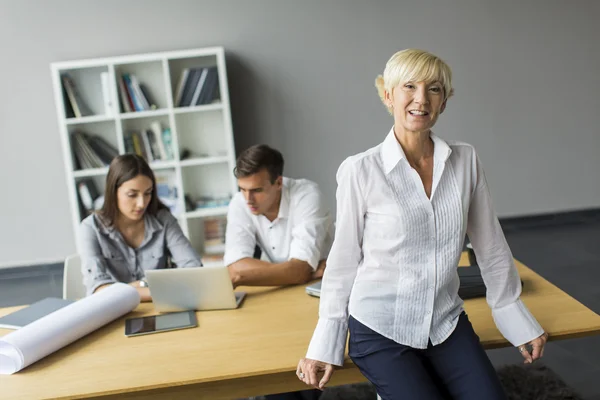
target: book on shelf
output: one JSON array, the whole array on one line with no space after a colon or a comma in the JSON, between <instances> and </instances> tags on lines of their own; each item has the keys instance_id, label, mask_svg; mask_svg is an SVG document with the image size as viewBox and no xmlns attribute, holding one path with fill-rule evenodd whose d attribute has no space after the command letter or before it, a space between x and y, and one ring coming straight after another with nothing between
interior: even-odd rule
<instances>
[{"instance_id":1,"label":"book on shelf","mask_svg":"<svg viewBox=\"0 0 600 400\"><path fill-rule=\"evenodd\" d=\"M124 78L122 76L118 78L119 96L122 108L122 112L126 113L131 112L135 110L131 99L128 91L126 87Z\"/></svg>"},{"instance_id":2,"label":"book on shelf","mask_svg":"<svg viewBox=\"0 0 600 400\"><path fill-rule=\"evenodd\" d=\"M172 214L176 216L180 214L180 211L178 199L178 193L174 173L166 171L155 171L156 189L156 193L161 202L167 206Z\"/></svg>"},{"instance_id":3,"label":"book on shelf","mask_svg":"<svg viewBox=\"0 0 600 400\"><path fill-rule=\"evenodd\" d=\"M82 99L78 91L74 81L69 74L61 74L61 79L63 88L66 95L71 108L69 111L68 107L65 111L67 118L69 118L69 114L72 109L74 117L80 118L86 116L92 115L93 113L87 105Z\"/></svg>"},{"instance_id":4,"label":"book on shelf","mask_svg":"<svg viewBox=\"0 0 600 400\"><path fill-rule=\"evenodd\" d=\"M169 128L162 129L160 122L156 121L150 124L149 128L137 131L131 131L124 133L125 153L135 153L145 158L149 163L155 161L168 161L173 159L173 154L171 137Z\"/></svg>"},{"instance_id":5,"label":"book on shelf","mask_svg":"<svg viewBox=\"0 0 600 400\"><path fill-rule=\"evenodd\" d=\"M176 90L174 97L174 105L179 106L181 102L182 97L184 88L186 84L190 72L190 68L185 68L180 75L177 85Z\"/></svg>"},{"instance_id":6,"label":"book on shelf","mask_svg":"<svg viewBox=\"0 0 600 400\"><path fill-rule=\"evenodd\" d=\"M182 72L178 82L175 94L175 103L177 107L184 107L201 105L211 103L215 98L215 94L218 93L218 71L216 66L210 67L184 69Z\"/></svg>"},{"instance_id":7,"label":"book on shelf","mask_svg":"<svg viewBox=\"0 0 600 400\"><path fill-rule=\"evenodd\" d=\"M157 147L158 151L161 160L169 160L170 158L167 152L166 146L163 140L162 128L159 121L155 121L150 124L150 129L153 135L153 140Z\"/></svg>"},{"instance_id":8,"label":"book on shelf","mask_svg":"<svg viewBox=\"0 0 600 400\"><path fill-rule=\"evenodd\" d=\"M97 135L91 135L78 130L71 133L71 140L72 148L76 169L84 169L99 168L108 166L114 157L118 156L118 151L111 145L101 137Z\"/></svg>"},{"instance_id":9,"label":"book on shelf","mask_svg":"<svg viewBox=\"0 0 600 400\"><path fill-rule=\"evenodd\" d=\"M88 178L77 181L77 190L81 208L81 214L82 220L86 216L95 211L101 208L103 203L103 196L98 189L93 179Z\"/></svg>"},{"instance_id":10,"label":"book on shelf","mask_svg":"<svg viewBox=\"0 0 600 400\"><path fill-rule=\"evenodd\" d=\"M223 194L224 195L205 196L201 196L197 198L195 202L193 202L193 206L197 209L215 208L220 207L225 207L229 205L232 196Z\"/></svg>"},{"instance_id":11,"label":"book on shelf","mask_svg":"<svg viewBox=\"0 0 600 400\"><path fill-rule=\"evenodd\" d=\"M223 254L225 247L226 217L211 217L203 219L204 225L204 254Z\"/></svg>"},{"instance_id":12,"label":"book on shelf","mask_svg":"<svg viewBox=\"0 0 600 400\"><path fill-rule=\"evenodd\" d=\"M135 75L124 73L119 81L121 102L124 112L134 112L153 110L157 109L159 107L154 103L146 86L140 83Z\"/></svg>"},{"instance_id":13,"label":"book on shelf","mask_svg":"<svg viewBox=\"0 0 600 400\"><path fill-rule=\"evenodd\" d=\"M114 111L113 102L111 94L109 75L109 72L103 72L100 74L101 80L102 92L105 115L110 116L114 115Z\"/></svg>"}]
</instances>

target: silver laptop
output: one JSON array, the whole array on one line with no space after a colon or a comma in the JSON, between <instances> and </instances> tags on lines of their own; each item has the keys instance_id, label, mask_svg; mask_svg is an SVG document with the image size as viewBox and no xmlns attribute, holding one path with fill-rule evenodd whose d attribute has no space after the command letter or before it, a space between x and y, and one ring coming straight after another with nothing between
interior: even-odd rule
<instances>
[{"instance_id":1,"label":"silver laptop","mask_svg":"<svg viewBox=\"0 0 600 400\"><path fill-rule=\"evenodd\" d=\"M234 292L228 271L225 266L215 267L181 268L149 270L145 271L147 281L155 308L158 312L172 312L190 310L208 310L231 309L238 308L247 293L241 292Z\"/></svg>"},{"instance_id":2,"label":"silver laptop","mask_svg":"<svg viewBox=\"0 0 600 400\"><path fill-rule=\"evenodd\" d=\"M322 281L320 281L318 282L313 284L306 287L305 289L307 294L308 294L315 297L320 297L321 287Z\"/></svg>"}]
</instances>

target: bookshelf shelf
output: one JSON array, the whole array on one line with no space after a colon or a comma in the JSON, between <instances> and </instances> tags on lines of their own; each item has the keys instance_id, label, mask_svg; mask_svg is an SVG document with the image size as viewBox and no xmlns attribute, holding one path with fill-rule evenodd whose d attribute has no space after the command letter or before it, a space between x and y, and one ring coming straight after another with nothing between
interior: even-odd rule
<instances>
[{"instance_id":1,"label":"bookshelf shelf","mask_svg":"<svg viewBox=\"0 0 600 400\"><path fill-rule=\"evenodd\" d=\"M135 119L144 118L157 117L169 115L170 111L167 109L157 109L159 110L142 111L125 113L121 113L120 116L121 119Z\"/></svg>"},{"instance_id":2,"label":"bookshelf shelf","mask_svg":"<svg viewBox=\"0 0 600 400\"><path fill-rule=\"evenodd\" d=\"M64 122L68 125L82 124L91 123L111 121L115 120L114 119L114 117L106 115L91 115L93 116L89 116L78 118L67 118Z\"/></svg>"},{"instance_id":3,"label":"bookshelf shelf","mask_svg":"<svg viewBox=\"0 0 600 400\"><path fill-rule=\"evenodd\" d=\"M215 103L217 104L202 105L189 107L183 107L175 108L174 111L175 114L182 114L196 112L210 111L219 110L223 109L223 105L219 103Z\"/></svg>"},{"instance_id":4,"label":"bookshelf shelf","mask_svg":"<svg viewBox=\"0 0 600 400\"><path fill-rule=\"evenodd\" d=\"M176 167L178 162L174 161L154 161L149 164L153 170L172 169Z\"/></svg>"},{"instance_id":5,"label":"bookshelf shelf","mask_svg":"<svg viewBox=\"0 0 600 400\"><path fill-rule=\"evenodd\" d=\"M180 162L181 167L186 167L204 165L216 164L223 163L227 163L230 159L226 156L218 156L216 157L208 157L198 158L186 160Z\"/></svg>"},{"instance_id":6,"label":"bookshelf shelf","mask_svg":"<svg viewBox=\"0 0 600 400\"><path fill-rule=\"evenodd\" d=\"M76 234L81 220L101 204L107 166L115 155L133 151L145 157L156 174L158 195L178 219L184 232L198 251L204 251L204 219L226 216L228 199L237 191L237 184L232 172L235 165L235 154L224 50L221 46L208 48L51 63L51 68L69 198L73 228ZM212 205L186 212L186 204L190 207Z\"/></svg>"},{"instance_id":7,"label":"bookshelf shelf","mask_svg":"<svg viewBox=\"0 0 600 400\"><path fill-rule=\"evenodd\" d=\"M86 169L72 172L75 178L79 178L97 176L106 175L108 171L108 168L96 168L94 169Z\"/></svg>"},{"instance_id":8,"label":"bookshelf shelf","mask_svg":"<svg viewBox=\"0 0 600 400\"><path fill-rule=\"evenodd\" d=\"M215 216L222 216L227 215L228 206L222 207L215 207L211 208L209 207L192 211L186 212L185 214L186 218L190 219L197 218L201 218Z\"/></svg>"}]
</instances>

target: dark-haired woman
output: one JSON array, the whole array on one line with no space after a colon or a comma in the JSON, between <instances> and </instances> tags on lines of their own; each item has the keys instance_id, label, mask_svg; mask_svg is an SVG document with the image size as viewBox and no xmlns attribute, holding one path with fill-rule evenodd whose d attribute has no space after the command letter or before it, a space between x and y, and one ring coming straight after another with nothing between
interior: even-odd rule
<instances>
[{"instance_id":1,"label":"dark-haired woman","mask_svg":"<svg viewBox=\"0 0 600 400\"><path fill-rule=\"evenodd\" d=\"M152 170L142 157L132 154L126 154L117 157L111 162L106 180L105 199L102 209L84 219L81 223L78 238L84 281L88 295L102 289L115 282L127 283L138 289L142 301L151 301L150 292L144 280L146 270L167 268L168 256L179 267L201 267L201 258L184 235L176 219L160 201L156 193L156 181Z\"/></svg>"}]
</instances>

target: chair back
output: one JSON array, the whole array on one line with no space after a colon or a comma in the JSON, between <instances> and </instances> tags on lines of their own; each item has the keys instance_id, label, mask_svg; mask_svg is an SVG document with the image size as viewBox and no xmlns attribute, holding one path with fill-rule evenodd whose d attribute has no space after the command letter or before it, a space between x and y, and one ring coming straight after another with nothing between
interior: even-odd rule
<instances>
[{"instance_id":1,"label":"chair back","mask_svg":"<svg viewBox=\"0 0 600 400\"><path fill-rule=\"evenodd\" d=\"M67 257L65 261L63 279L63 299L76 300L86 297L86 289L83 282L83 276L81 270L81 260L79 254L74 254Z\"/></svg>"}]
</instances>

